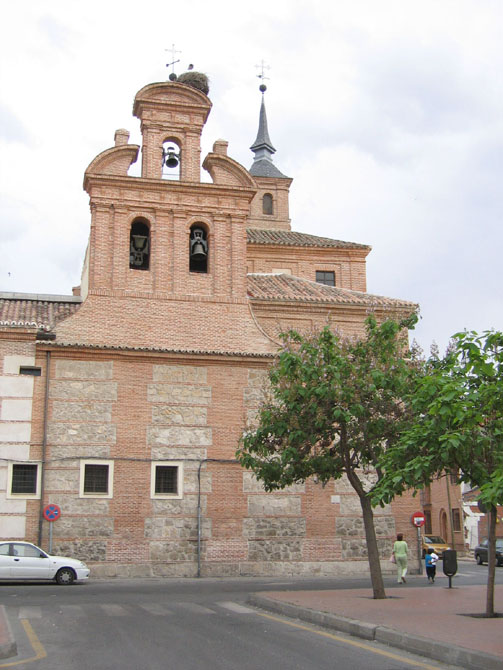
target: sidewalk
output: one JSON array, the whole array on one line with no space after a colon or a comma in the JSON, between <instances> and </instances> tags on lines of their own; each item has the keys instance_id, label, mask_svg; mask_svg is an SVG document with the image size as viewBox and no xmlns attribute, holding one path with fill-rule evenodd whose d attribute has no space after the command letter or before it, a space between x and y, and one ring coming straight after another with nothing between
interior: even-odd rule
<instances>
[{"instance_id":1,"label":"sidewalk","mask_svg":"<svg viewBox=\"0 0 503 670\"><path fill-rule=\"evenodd\" d=\"M412 588L407 585L397 585L386 589L387 600L373 600L371 589L346 589L323 591L297 591L265 592L251 596L249 602L258 607L370 640L374 640L462 668L486 670L500 670L503 666L503 618L488 619L470 617L465 614L481 614L485 612L486 586L464 586L448 588L448 578L439 574L435 584L428 584L425 576L410 576L408 583L420 580L425 586ZM495 588L495 610L503 614L503 584Z\"/></svg>"}]
</instances>

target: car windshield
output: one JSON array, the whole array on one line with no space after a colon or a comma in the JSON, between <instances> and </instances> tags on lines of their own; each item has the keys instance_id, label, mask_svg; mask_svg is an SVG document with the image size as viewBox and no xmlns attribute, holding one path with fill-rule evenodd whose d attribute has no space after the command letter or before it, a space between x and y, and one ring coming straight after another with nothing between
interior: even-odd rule
<instances>
[{"instance_id":1,"label":"car windshield","mask_svg":"<svg viewBox=\"0 0 503 670\"><path fill-rule=\"evenodd\" d=\"M438 536L425 536L424 540L425 540L426 543L431 544L435 543L436 544L445 544L445 540L442 537Z\"/></svg>"}]
</instances>

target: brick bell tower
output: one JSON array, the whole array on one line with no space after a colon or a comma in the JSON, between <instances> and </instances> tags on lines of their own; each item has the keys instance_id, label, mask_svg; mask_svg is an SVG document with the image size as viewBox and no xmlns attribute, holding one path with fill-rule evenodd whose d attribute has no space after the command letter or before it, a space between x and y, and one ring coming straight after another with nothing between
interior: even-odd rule
<instances>
[{"instance_id":1,"label":"brick bell tower","mask_svg":"<svg viewBox=\"0 0 503 670\"><path fill-rule=\"evenodd\" d=\"M140 153L140 146L128 144L129 132L122 129L115 132L115 146L99 154L85 171L84 188L90 197L91 229L82 277L81 292L84 302L79 312L58 327L58 340L81 341L86 344L121 342L123 346L172 347L222 350L222 332L227 333L225 349L271 351L271 345L256 326L249 312L246 291L246 229L251 203L260 188L250 172L227 155L227 141L217 140L202 165L214 182L204 184L200 178L201 134L211 108L206 77L198 72L187 72L177 80L147 85L136 94L132 113L141 121L141 177L128 176L128 170Z\"/></svg>"}]
</instances>

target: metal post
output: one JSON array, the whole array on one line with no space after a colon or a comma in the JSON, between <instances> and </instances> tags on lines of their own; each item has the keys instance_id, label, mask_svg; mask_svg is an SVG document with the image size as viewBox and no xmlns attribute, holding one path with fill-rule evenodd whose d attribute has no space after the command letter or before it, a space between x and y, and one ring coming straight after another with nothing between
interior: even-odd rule
<instances>
[{"instance_id":1,"label":"metal post","mask_svg":"<svg viewBox=\"0 0 503 670\"><path fill-rule=\"evenodd\" d=\"M49 523L49 549L48 553L51 554L52 554L52 550L53 530L53 522Z\"/></svg>"},{"instance_id":2,"label":"metal post","mask_svg":"<svg viewBox=\"0 0 503 670\"><path fill-rule=\"evenodd\" d=\"M421 547L421 527L417 525L417 547L418 555L419 571L419 575L423 574L422 556Z\"/></svg>"}]
</instances>

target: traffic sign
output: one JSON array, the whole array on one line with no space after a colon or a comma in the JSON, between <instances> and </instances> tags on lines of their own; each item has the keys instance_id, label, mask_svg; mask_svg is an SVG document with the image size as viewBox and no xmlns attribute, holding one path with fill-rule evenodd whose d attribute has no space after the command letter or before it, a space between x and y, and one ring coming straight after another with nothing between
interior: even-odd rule
<instances>
[{"instance_id":1,"label":"traffic sign","mask_svg":"<svg viewBox=\"0 0 503 670\"><path fill-rule=\"evenodd\" d=\"M50 522L53 522L60 518L61 514L61 510L59 506L55 504L49 504L44 507L43 511L43 515L44 519Z\"/></svg>"},{"instance_id":2,"label":"traffic sign","mask_svg":"<svg viewBox=\"0 0 503 670\"><path fill-rule=\"evenodd\" d=\"M412 516L411 520L413 525L417 527L422 527L425 523L425 518L424 513L420 512L415 512Z\"/></svg>"}]
</instances>

